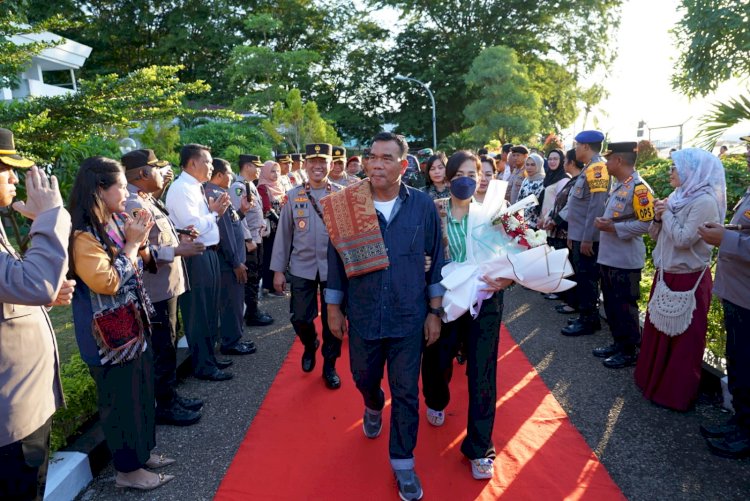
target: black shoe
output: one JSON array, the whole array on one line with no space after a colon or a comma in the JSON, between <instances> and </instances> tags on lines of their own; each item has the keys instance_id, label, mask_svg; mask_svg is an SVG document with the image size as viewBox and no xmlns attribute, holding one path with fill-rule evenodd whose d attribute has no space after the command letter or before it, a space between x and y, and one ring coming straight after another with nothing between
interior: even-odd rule
<instances>
[{"instance_id":1,"label":"black shoe","mask_svg":"<svg viewBox=\"0 0 750 501\"><path fill-rule=\"evenodd\" d=\"M706 438L720 438L733 433L738 430L736 418L733 414L725 423L718 425L700 425L699 429L702 436Z\"/></svg>"},{"instance_id":2,"label":"black shoe","mask_svg":"<svg viewBox=\"0 0 750 501\"><path fill-rule=\"evenodd\" d=\"M712 453L718 456L733 459L738 459L750 456L750 432L740 428L734 432L719 438L707 438L706 440L709 448Z\"/></svg>"},{"instance_id":3,"label":"black shoe","mask_svg":"<svg viewBox=\"0 0 750 501\"><path fill-rule=\"evenodd\" d=\"M314 369L316 362L316 352L319 346L319 340L316 339L314 346L312 349L306 347L302 355L301 364L303 372L310 372Z\"/></svg>"},{"instance_id":4,"label":"black shoe","mask_svg":"<svg viewBox=\"0 0 750 501\"><path fill-rule=\"evenodd\" d=\"M336 371L335 366L332 364L324 363L323 372L323 377L325 381L325 384L328 389L336 389L340 388L341 384L340 378Z\"/></svg>"},{"instance_id":5,"label":"black shoe","mask_svg":"<svg viewBox=\"0 0 750 501\"><path fill-rule=\"evenodd\" d=\"M198 411L202 408L204 404L203 400L197 398L193 398L183 397L179 395L175 395L174 400L175 403L185 409L193 411Z\"/></svg>"},{"instance_id":6,"label":"black shoe","mask_svg":"<svg viewBox=\"0 0 750 501\"><path fill-rule=\"evenodd\" d=\"M212 372L201 374L195 374L195 377L199 379L213 381L224 381L234 378L232 373L225 372L216 368Z\"/></svg>"},{"instance_id":7,"label":"black shoe","mask_svg":"<svg viewBox=\"0 0 750 501\"><path fill-rule=\"evenodd\" d=\"M162 408L157 407L156 412L156 424L164 425L187 426L194 424L201 419L201 414L198 412L184 408L179 405L175 402L170 407Z\"/></svg>"},{"instance_id":8,"label":"black shoe","mask_svg":"<svg viewBox=\"0 0 750 501\"><path fill-rule=\"evenodd\" d=\"M596 357L604 358L608 358L620 352L621 348L614 344L608 345L610 346L596 348L592 350L592 354Z\"/></svg>"},{"instance_id":9,"label":"black shoe","mask_svg":"<svg viewBox=\"0 0 750 501\"><path fill-rule=\"evenodd\" d=\"M635 365L637 360L637 354L628 354L621 352L619 352L607 358L602 362L605 367L615 369L624 368L630 366Z\"/></svg>"},{"instance_id":10,"label":"black shoe","mask_svg":"<svg viewBox=\"0 0 750 501\"><path fill-rule=\"evenodd\" d=\"M561 334L571 337L587 335L591 335L602 328L599 320L595 321L585 321L575 322L566 327L561 330Z\"/></svg>"},{"instance_id":11,"label":"black shoe","mask_svg":"<svg viewBox=\"0 0 750 501\"><path fill-rule=\"evenodd\" d=\"M239 342L234 346L230 348L221 348L220 351L223 355L246 355L255 353L257 350L253 342L251 341L247 341L243 342Z\"/></svg>"},{"instance_id":12,"label":"black shoe","mask_svg":"<svg viewBox=\"0 0 750 501\"><path fill-rule=\"evenodd\" d=\"M272 317L266 313L256 312L257 314L245 317L245 324L248 326L265 326L270 325L275 321Z\"/></svg>"},{"instance_id":13,"label":"black shoe","mask_svg":"<svg viewBox=\"0 0 750 501\"><path fill-rule=\"evenodd\" d=\"M233 365L233 361L229 359L225 359L223 360L217 360L216 363L217 367L222 370L227 368Z\"/></svg>"},{"instance_id":14,"label":"black shoe","mask_svg":"<svg viewBox=\"0 0 750 501\"><path fill-rule=\"evenodd\" d=\"M568 318L567 320L567 324L570 325L571 325L575 323L581 323L581 321L580 317L575 317L577 318Z\"/></svg>"}]
</instances>

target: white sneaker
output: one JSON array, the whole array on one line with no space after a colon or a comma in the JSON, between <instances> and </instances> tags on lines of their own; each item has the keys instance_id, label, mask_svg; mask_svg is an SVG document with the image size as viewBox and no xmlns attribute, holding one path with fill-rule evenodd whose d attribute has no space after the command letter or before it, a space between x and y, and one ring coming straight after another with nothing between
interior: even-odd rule
<instances>
[{"instance_id":1,"label":"white sneaker","mask_svg":"<svg viewBox=\"0 0 750 501\"><path fill-rule=\"evenodd\" d=\"M426 417L429 423L434 426L442 426L445 421L445 411L439 411L431 409L428 406L426 413Z\"/></svg>"},{"instance_id":2,"label":"white sneaker","mask_svg":"<svg viewBox=\"0 0 750 501\"><path fill-rule=\"evenodd\" d=\"M493 466L494 460L491 458L479 458L479 459L470 460L472 473L473 478L479 480L483 480L492 478L493 474Z\"/></svg>"}]
</instances>

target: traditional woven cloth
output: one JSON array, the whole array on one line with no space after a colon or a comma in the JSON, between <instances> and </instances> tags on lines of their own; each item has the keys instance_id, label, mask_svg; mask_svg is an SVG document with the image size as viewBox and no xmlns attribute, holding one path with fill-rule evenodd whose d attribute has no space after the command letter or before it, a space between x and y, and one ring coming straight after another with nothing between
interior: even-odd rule
<instances>
[{"instance_id":1,"label":"traditional woven cloth","mask_svg":"<svg viewBox=\"0 0 750 501\"><path fill-rule=\"evenodd\" d=\"M373 201L369 179L367 178L340 191L332 193L320 200L324 221L331 241L342 259L347 277L351 278L389 267L389 262Z\"/></svg>"}]
</instances>

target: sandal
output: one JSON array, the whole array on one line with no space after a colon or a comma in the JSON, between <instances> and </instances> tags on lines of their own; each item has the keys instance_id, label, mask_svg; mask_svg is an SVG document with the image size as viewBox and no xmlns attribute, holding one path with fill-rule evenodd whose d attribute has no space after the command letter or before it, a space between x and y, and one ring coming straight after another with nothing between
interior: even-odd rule
<instances>
[{"instance_id":1,"label":"sandal","mask_svg":"<svg viewBox=\"0 0 750 501\"><path fill-rule=\"evenodd\" d=\"M146 461L145 466L152 469L155 469L167 466L176 462L176 459L166 457L164 454L157 454L151 453L150 457L148 461Z\"/></svg>"},{"instance_id":2,"label":"sandal","mask_svg":"<svg viewBox=\"0 0 750 501\"><path fill-rule=\"evenodd\" d=\"M117 476L115 482L117 488L128 488L146 491L158 488L175 478L175 475L167 475L163 473L159 473L156 478L156 482L133 482L121 481Z\"/></svg>"}]
</instances>

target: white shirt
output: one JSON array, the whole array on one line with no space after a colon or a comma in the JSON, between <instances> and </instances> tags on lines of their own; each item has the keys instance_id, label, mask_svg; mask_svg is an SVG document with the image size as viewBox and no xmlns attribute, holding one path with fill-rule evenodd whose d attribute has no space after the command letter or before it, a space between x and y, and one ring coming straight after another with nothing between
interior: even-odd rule
<instances>
[{"instance_id":1,"label":"white shirt","mask_svg":"<svg viewBox=\"0 0 750 501\"><path fill-rule=\"evenodd\" d=\"M386 221L389 221L393 209L396 201L397 197L391 200L383 202L374 200L375 209L383 215Z\"/></svg>"},{"instance_id":2,"label":"white shirt","mask_svg":"<svg viewBox=\"0 0 750 501\"><path fill-rule=\"evenodd\" d=\"M169 212L169 217L177 228L185 228L191 225L200 233L196 241L208 246L219 244L220 236L215 213L211 213L204 195L201 183L188 173L183 171L172 184L168 191L166 199L166 206Z\"/></svg>"}]
</instances>

